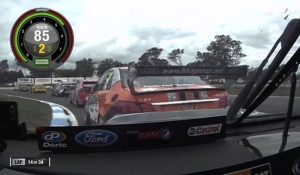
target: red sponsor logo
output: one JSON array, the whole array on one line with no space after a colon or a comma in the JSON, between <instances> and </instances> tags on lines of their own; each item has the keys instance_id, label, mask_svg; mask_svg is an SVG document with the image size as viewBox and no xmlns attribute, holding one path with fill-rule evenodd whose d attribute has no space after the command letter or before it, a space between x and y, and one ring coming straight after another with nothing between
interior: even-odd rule
<instances>
[{"instance_id":1,"label":"red sponsor logo","mask_svg":"<svg viewBox=\"0 0 300 175\"><path fill-rule=\"evenodd\" d=\"M138 132L138 139L141 140L157 140L162 139L166 140L170 139L171 135L171 132L167 129L163 129L159 130L151 131Z\"/></svg>"}]
</instances>

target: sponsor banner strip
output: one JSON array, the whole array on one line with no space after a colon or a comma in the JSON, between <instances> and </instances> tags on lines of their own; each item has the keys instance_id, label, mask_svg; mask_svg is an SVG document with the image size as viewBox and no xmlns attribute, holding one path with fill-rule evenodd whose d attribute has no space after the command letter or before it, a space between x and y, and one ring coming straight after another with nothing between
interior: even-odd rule
<instances>
[{"instance_id":1,"label":"sponsor banner strip","mask_svg":"<svg viewBox=\"0 0 300 175\"><path fill-rule=\"evenodd\" d=\"M223 76L227 76L242 77L247 75L247 70L248 66L244 65L240 65L242 66L222 67L197 67L179 66L175 66L155 67L150 67L142 66L136 67L136 72L137 76L179 76L188 75L186 76L195 75L204 75Z\"/></svg>"},{"instance_id":2,"label":"sponsor banner strip","mask_svg":"<svg viewBox=\"0 0 300 175\"><path fill-rule=\"evenodd\" d=\"M248 67L247 65L234 66L230 67L205 67L173 66L160 66L156 67L152 66L144 66L130 65L128 68L129 73L128 74L127 83L130 90L133 94L139 93L134 88L134 81L137 77L146 76L219 76L217 77L236 79L243 77L247 75Z\"/></svg>"},{"instance_id":3,"label":"sponsor banner strip","mask_svg":"<svg viewBox=\"0 0 300 175\"><path fill-rule=\"evenodd\" d=\"M39 149L46 151L79 152L82 151L102 151L121 150L142 149L159 147L174 146L199 143L225 138L226 120L226 116L218 116L216 117L200 118L194 119L152 123L145 123L125 125L112 125L90 126L64 127L40 127L36 129L38 141Z\"/></svg>"},{"instance_id":4,"label":"sponsor banner strip","mask_svg":"<svg viewBox=\"0 0 300 175\"><path fill-rule=\"evenodd\" d=\"M259 174L267 175L271 175L272 173L270 163L267 163L253 167L241 170L227 174L225 175L261 175Z\"/></svg>"}]
</instances>

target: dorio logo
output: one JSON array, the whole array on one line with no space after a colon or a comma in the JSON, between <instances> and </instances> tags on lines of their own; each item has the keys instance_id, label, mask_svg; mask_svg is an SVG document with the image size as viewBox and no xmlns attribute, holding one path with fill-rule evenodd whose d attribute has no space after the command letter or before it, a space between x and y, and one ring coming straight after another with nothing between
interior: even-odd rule
<instances>
[{"instance_id":1,"label":"dorio logo","mask_svg":"<svg viewBox=\"0 0 300 175\"><path fill-rule=\"evenodd\" d=\"M64 133L55 131L48 131L42 134L42 138L45 142L43 143L43 147L51 147L55 148L62 147L67 147L67 144L65 143L60 143L66 140L66 135Z\"/></svg>"},{"instance_id":2,"label":"dorio logo","mask_svg":"<svg viewBox=\"0 0 300 175\"><path fill-rule=\"evenodd\" d=\"M96 146L94 147L101 146L107 146L112 144L118 140L118 135L113 132L105 130L95 129L96 130L91 130L83 131L77 134L75 137L76 142L82 145L87 146Z\"/></svg>"},{"instance_id":3,"label":"dorio logo","mask_svg":"<svg viewBox=\"0 0 300 175\"><path fill-rule=\"evenodd\" d=\"M42 134L42 136L43 140L47 142L54 143L61 142L65 140L66 139L66 135L64 133L53 131L48 131Z\"/></svg>"}]
</instances>

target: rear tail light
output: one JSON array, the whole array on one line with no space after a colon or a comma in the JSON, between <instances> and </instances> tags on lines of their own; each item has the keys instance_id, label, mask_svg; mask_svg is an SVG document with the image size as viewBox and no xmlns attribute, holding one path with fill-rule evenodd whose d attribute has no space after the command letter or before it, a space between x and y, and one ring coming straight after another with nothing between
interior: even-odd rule
<instances>
[{"instance_id":1,"label":"rear tail light","mask_svg":"<svg viewBox=\"0 0 300 175\"><path fill-rule=\"evenodd\" d=\"M121 114L138 113L147 112L151 112L155 111L155 110L151 104L147 103L141 103L125 101L119 101L112 107L112 111L115 113Z\"/></svg>"},{"instance_id":2,"label":"rear tail light","mask_svg":"<svg viewBox=\"0 0 300 175\"><path fill-rule=\"evenodd\" d=\"M81 92L79 95L80 100L84 101L85 100L87 95L85 93Z\"/></svg>"},{"instance_id":3,"label":"rear tail light","mask_svg":"<svg viewBox=\"0 0 300 175\"><path fill-rule=\"evenodd\" d=\"M226 106L231 106L231 101L228 95L226 95Z\"/></svg>"},{"instance_id":4,"label":"rear tail light","mask_svg":"<svg viewBox=\"0 0 300 175\"><path fill-rule=\"evenodd\" d=\"M226 98L227 97L223 96L219 98L219 102L218 107L221 108L225 108L226 106Z\"/></svg>"},{"instance_id":5,"label":"rear tail light","mask_svg":"<svg viewBox=\"0 0 300 175\"><path fill-rule=\"evenodd\" d=\"M230 106L231 103L229 98L228 95L224 94L224 96L220 97L219 100L219 107L223 108L227 108L225 107Z\"/></svg>"}]
</instances>

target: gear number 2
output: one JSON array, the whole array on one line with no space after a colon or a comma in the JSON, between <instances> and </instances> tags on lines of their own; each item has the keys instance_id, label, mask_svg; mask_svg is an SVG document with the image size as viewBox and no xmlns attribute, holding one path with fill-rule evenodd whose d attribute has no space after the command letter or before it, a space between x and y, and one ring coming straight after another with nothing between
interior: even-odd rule
<instances>
[{"instance_id":1,"label":"gear number 2","mask_svg":"<svg viewBox=\"0 0 300 175\"><path fill-rule=\"evenodd\" d=\"M52 50L51 46L47 46L47 47L46 49L46 45L42 43L38 45L38 49L37 48L36 46L33 46L34 53L35 52L38 50L38 53L41 54L45 54L45 50L47 49L47 52L51 52Z\"/></svg>"}]
</instances>

